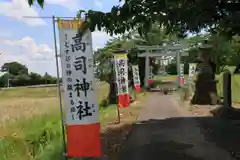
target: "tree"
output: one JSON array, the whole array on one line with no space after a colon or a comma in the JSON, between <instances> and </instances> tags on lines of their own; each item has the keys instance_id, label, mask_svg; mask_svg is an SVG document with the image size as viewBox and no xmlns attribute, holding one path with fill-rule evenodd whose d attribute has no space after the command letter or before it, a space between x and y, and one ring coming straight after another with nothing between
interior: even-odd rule
<instances>
[{"instance_id":1,"label":"tree","mask_svg":"<svg viewBox=\"0 0 240 160\"><path fill-rule=\"evenodd\" d=\"M109 98L109 102L114 104L115 100L114 94L115 96L116 94L115 81L113 73L113 54L118 48L119 50L119 44L121 45L121 49L123 49L127 51L128 52L129 76L130 83L129 84L130 87L133 87L132 76L131 65L133 64L137 64L139 65L139 69L144 72L140 72L140 79L142 86L144 83L145 71L145 59L143 58L139 58L137 55L139 52L135 47L142 44L147 45L160 45L164 42L168 40L171 36L165 34L165 32L164 28L158 25L153 25L153 27L148 34L144 37L140 36L137 31L134 31L124 35L123 36L118 38L114 38L109 41L104 48L98 49L94 54L94 58L96 63L97 71L96 76L101 80L103 80L109 83L110 87ZM153 68L154 73L156 73L158 69L158 67L155 63L155 59L151 57L150 62L150 63Z\"/></svg>"},{"instance_id":2,"label":"tree","mask_svg":"<svg viewBox=\"0 0 240 160\"><path fill-rule=\"evenodd\" d=\"M4 64L1 68L2 71L4 71L8 72L13 75L16 76L22 74L28 74L28 68L25 66L17 62L12 62L8 63L4 63Z\"/></svg>"},{"instance_id":3,"label":"tree","mask_svg":"<svg viewBox=\"0 0 240 160\"><path fill-rule=\"evenodd\" d=\"M183 39L188 43L197 44L201 42L205 39L209 39L213 49L212 53L212 57L215 63L216 63L216 67L217 73L220 73L225 66L230 65L236 65L239 63L240 57L240 40L238 36L234 36L232 40L230 40L223 36L219 34L205 34L204 36L202 35L197 35L193 37ZM183 56L181 59L182 63L184 63L186 67L188 63L197 63L198 61L198 57L199 51L197 46L194 46L190 48L188 56ZM175 74L177 72L176 69L175 64L171 64L167 67L167 71L171 74ZM184 67L184 72L188 74L188 69Z\"/></svg>"},{"instance_id":4,"label":"tree","mask_svg":"<svg viewBox=\"0 0 240 160\"><path fill-rule=\"evenodd\" d=\"M56 84L57 79L54 77L53 77L47 73L42 77L41 75L32 72L28 74L28 68L24 65L17 62L12 62L8 63L5 63L1 68L1 70L6 72L8 73L6 73L0 77L0 87L3 87L8 85L8 82L10 82L10 86L14 87L15 86L35 85L44 84Z\"/></svg>"},{"instance_id":5,"label":"tree","mask_svg":"<svg viewBox=\"0 0 240 160\"><path fill-rule=\"evenodd\" d=\"M216 35L217 34L212 34L209 38L213 47L212 56L213 59L216 64L216 73L220 73L222 67L223 69L224 67L225 66L231 64L233 51L232 46L232 41L229 40L222 36Z\"/></svg>"},{"instance_id":6,"label":"tree","mask_svg":"<svg viewBox=\"0 0 240 160\"><path fill-rule=\"evenodd\" d=\"M233 49L231 56L231 60L229 65L240 66L240 37L238 36L234 36L232 40L232 51Z\"/></svg>"},{"instance_id":7,"label":"tree","mask_svg":"<svg viewBox=\"0 0 240 160\"><path fill-rule=\"evenodd\" d=\"M116 93L117 93L115 81L114 68L113 56L113 52L117 50L118 48L118 44L120 44L120 41L117 39L113 39L109 41L104 48L100 49L97 50L94 54L94 58L97 69L97 78L98 78L102 81L108 82L109 86L108 103L111 104L115 104L117 101Z\"/></svg>"},{"instance_id":8,"label":"tree","mask_svg":"<svg viewBox=\"0 0 240 160\"><path fill-rule=\"evenodd\" d=\"M7 87L8 85L8 81L13 79L14 77L14 76L8 73L3 74L0 78L0 87Z\"/></svg>"},{"instance_id":9,"label":"tree","mask_svg":"<svg viewBox=\"0 0 240 160\"><path fill-rule=\"evenodd\" d=\"M29 85L29 82L31 79L28 74L20 74L16 76L14 76L14 77L11 81L11 86L25 86Z\"/></svg>"},{"instance_id":10,"label":"tree","mask_svg":"<svg viewBox=\"0 0 240 160\"><path fill-rule=\"evenodd\" d=\"M42 78L43 84L56 84L57 79L53 77L46 72Z\"/></svg>"},{"instance_id":11,"label":"tree","mask_svg":"<svg viewBox=\"0 0 240 160\"><path fill-rule=\"evenodd\" d=\"M30 77L30 80L29 85L33 85L44 84L43 79L42 81L42 76L36 73L31 72L28 76Z\"/></svg>"},{"instance_id":12,"label":"tree","mask_svg":"<svg viewBox=\"0 0 240 160\"><path fill-rule=\"evenodd\" d=\"M132 29L137 28L140 33L147 33L151 29L151 25L156 22L167 27L168 32L177 31L183 36L186 36L186 31L199 32L202 28L213 31L217 29L218 30L231 36L240 33L239 16L240 15L239 8L240 8L238 0L197 0L199 1L189 0L182 1L174 0L150 0L146 1L140 0L125 0L122 5L113 6L110 12L104 13L103 12L90 10L86 12L81 9L77 14L79 17L83 11L84 12L88 23L87 27L94 31L96 26L100 31L103 27L108 32L112 34L123 33ZM44 0L38 0L38 4L43 8ZM34 0L28 0L29 5L33 4Z\"/></svg>"},{"instance_id":13,"label":"tree","mask_svg":"<svg viewBox=\"0 0 240 160\"><path fill-rule=\"evenodd\" d=\"M232 35L239 33L239 21L238 23L239 12L238 1L234 0L224 1L226 0L204 0L194 1L190 0L182 1L170 0L166 1L152 0L147 1L139 0L126 0L123 5L113 6L111 12L105 13L102 12L89 10L86 14L87 19L89 23L89 27L94 30L96 25L99 29L104 28L111 33L123 33L137 27L140 33L147 33L151 29L151 25L156 22L162 25L167 27L167 32L173 32L177 31L181 35L186 36L186 31L195 32L199 32L202 28L212 31L216 29L222 32Z\"/></svg>"}]
</instances>

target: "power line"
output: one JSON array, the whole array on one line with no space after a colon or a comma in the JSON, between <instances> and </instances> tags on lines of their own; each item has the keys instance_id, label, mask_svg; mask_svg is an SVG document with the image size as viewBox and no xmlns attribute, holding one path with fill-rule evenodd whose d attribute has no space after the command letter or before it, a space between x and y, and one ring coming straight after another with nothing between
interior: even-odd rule
<instances>
[{"instance_id":1,"label":"power line","mask_svg":"<svg viewBox=\"0 0 240 160\"><path fill-rule=\"evenodd\" d=\"M22 16L22 18L31 19L53 19L53 17L51 16ZM60 17L55 17L56 19L60 18L69 19L73 19L78 17L64 17L58 16Z\"/></svg>"}]
</instances>

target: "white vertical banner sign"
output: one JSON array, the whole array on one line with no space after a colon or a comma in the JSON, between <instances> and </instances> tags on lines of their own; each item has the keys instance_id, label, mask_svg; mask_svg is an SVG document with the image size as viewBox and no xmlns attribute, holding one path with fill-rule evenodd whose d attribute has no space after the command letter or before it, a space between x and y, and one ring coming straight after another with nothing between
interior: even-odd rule
<instances>
[{"instance_id":1,"label":"white vertical banner sign","mask_svg":"<svg viewBox=\"0 0 240 160\"><path fill-rule=\"evenodd\" d=\"M99 115L96 93L96 90L94 76L93 60L92 37L90 30L87 29L84 33L79 33L78 30L82 23L82 21L78 20L58 20L59 33L60 41L60 55L62 70L62 79L64 91L64 106L66 115L67 141L68 147L67 157L97 157L101 156L100 130Z\"/></svg>"},{"instance_id":2,"label":"white vertical banner sign","mask_svg":"<svg viewBox=\"0 0 240 160\"><path fill-rule=\"evenodd\" d=\"M191 83L195 74L196 67L196 63L189 63L189 70L188 83Z\"/></svg>"},{"instance_id":3,"label":"white vertical banner sign","mask_svg":"<svg viewBox=\"0 0 240 160\"><path fill-rule=\"evenodd\" d=\"M130 98L128 84L128 63L127 54L125 53L121 54L115 54L114 57L115 66L116 80L118 92L118 103L120 107L127 107L130 103Z\"/></svg>"},{"instance_id":4,"label":"white vertical banner sign","mask_svg":"<svg viewBox=\"0 0 240 160\"><path fill-rule=\"evenodd\" d=\"M184 64L182 63L180 63L180 84L183 85L184 83Z\"/></svg>"},{"instance_id":5,"label":"white vertical banner sign","mask_svg":"<svg viewBox=\"0 0 240 160\"><path fill-rule=\"evenodd\" d=\"M151 85L153 81L153 67L151 65L149 68L148 82L149 85Z\"/></svg>"},{"instance_id":6,"label":"white vertical banner sign","mask_svg":"<svg viewBox=\"0 0 240 160\"><path fill-rule=\"evenodd\" d=\"M140 82L139 69L138 65L132 65L133 80L136 91L136 92L140 92L141 91L141 87L139 86L141 86Z\"/></svg>"}]
</instances>

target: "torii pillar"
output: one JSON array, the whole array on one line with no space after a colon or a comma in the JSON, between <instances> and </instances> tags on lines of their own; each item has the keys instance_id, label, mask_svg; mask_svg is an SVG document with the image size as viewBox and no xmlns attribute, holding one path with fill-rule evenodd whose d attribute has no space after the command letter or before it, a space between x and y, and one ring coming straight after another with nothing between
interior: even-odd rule
<instances>
[{"instance_id":1,"label":"torii pillar","mask_svg":"<svg viewBox=\"0 0 240 160\"><path fill-rule=\"evenodd\" d=\"M181 81L180 77L181 75L180 71L181 73L180 69L181 57L181 52L179 51L177 52L176 53L176 62L177 66L176 64L177 68L177 80L176 80L178 87L180 87L181 83L180 79Z\"/></svg>"},{"instance_id":2,"label":"torii pillar","mask_svg":"<svg viewBox=\"0 0 240 160\"><path fill-rule=\"evenodd\" d=\"M149 56L146 56L145 59L145 75L144 82L144 86L146 89L149 85L148 86L149 75L148 77L150 70L150 66L149 68L150 64L150 60Z\"/></svg>"}]
</instances>

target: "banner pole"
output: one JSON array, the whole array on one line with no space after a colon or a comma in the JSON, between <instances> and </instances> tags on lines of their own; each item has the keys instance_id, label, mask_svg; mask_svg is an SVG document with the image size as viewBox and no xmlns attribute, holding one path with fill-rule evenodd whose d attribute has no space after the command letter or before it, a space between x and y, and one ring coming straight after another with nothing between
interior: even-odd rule
<instances>
[{"instance_id":1,"label":"banner pole","mask_svg":"<svg viewBox=\"0 0 240 160\"><path fill-rule=\"evenodd\" d=\"M115 69L115 57L113 56L111 65L112 65L111 69L112 67L112 73L114 78L112 79L114 79L114 83L116 83L115 86L116 88L117 84L117 79ZM120 105L118 104L117 104L116 108L117 106L116 110L117 114L117 118L115 122L115 124L120 124L121 120L120 115L120 108L119 110ZM119 103L118 100L118 95L116 92L117 96L117 102ZM117 88L118 90L118 87Z\"/></svg>"},{"instance_id":2,"label":"banner pole","mask_svg":"<svg viewBox=\"0 0 240 160\"><path fill-rule=\"evenodd\" d=\"M65 135L65 127L63 111L62 97L61 92L60 77L59 70L58 55L59 57L57 48L56 33L55 20L55 16L52 16L53 30L54 41L55 55L56 62L57 74L57 82L58 86L59 102L60 113L61 121L61 126L62 132L63 144L64 156L64 160L67 160L68 159L67 156L66 142Z\"/></svg>"}]
</instances>

